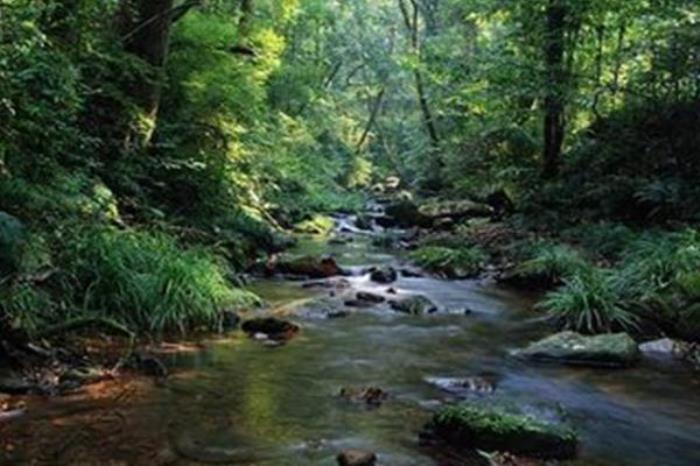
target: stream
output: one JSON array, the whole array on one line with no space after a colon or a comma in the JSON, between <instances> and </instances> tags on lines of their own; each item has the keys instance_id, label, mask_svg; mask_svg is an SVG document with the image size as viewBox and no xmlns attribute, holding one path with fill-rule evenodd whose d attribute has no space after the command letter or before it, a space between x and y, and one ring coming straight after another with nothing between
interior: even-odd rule
<instances>
[{"instance_id":1,"label":"stream","mask_svg":"<svg viewBox=\"0 0 700 466\"><path fill-rule=\"evenodd\" d=\"M330 255L355 274L347 278L353 289L383 293L391 286L400 294L422 293L448 312L419 316L399 314L383 306L356 310L346 317L331 319L307 309L304 301L330 293L328 289L303 288L301 282L277 279L260 280L249 286L266 300L269 309L260 312L282 312L303 328L299 335L282 347L270 347L237 331L226 336L208 339L201 349L173 352L162 357L173 372L166 382L136 377L98 384L62 399L27 398L27 415L0 427L0 464L122 465L159 464L230 464L270 466L334 465L336 455L344 449L356 448L376 451L383 466L425 466L470 463L452 462L419 445L418 434L434 408L457 397L428 382L428 378L488 376L493 387L457 395L477 401L487 398L515 404L539 417L562 416L581 434L581 455L572 465L692 466L700 464L700 376L678 362L646 360L635 369L607 370L529 364L510 358L507 353L551 332L532 310L533 299L480 281L449 281L427 277L401 277L392 285L378 285L359 273L365 266L383 264L406 266L401 254L372 247L369 236L353 233L351 242L336 245L312 238L302 239L293 253ZM341 387L379 386L391 396L381 407L371 408L339 398Z\"/></svg>"}]
</instances>

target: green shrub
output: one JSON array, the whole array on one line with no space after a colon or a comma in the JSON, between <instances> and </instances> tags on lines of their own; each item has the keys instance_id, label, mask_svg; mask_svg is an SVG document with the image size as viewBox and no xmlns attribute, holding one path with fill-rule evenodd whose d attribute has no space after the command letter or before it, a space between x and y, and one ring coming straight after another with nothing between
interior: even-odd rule
<instances>
[{"instance_id":1,"label":"green shrub","mask_svg":"<svg viewBox=\"0 0 700 466\"><path fill-rule=\"evenodd\" d=\"M425 246L411 253L411 259L420 266L431 272L438 273L450 278L468 278L476 276L480 273L485 263L488 258L486 253L478 247L465 247L458 249L436 246Z\"/></svg>"},{"instance_id":2,"label":"green shrub","mask_svg":"<svg viewBox=\"0 0 700 466\"><path fill-rule=\"evenodd\" d=\"M550 288L562 284L565 280L575 276L580 273L589 271L591 266L578 251L569 246L544 242L534 246L529 254L530 258L519 265L515 271L515 275L521 280L538 284L545 288Z\"/></svg>"},{"instance_id":3,"label":"green shrub","mask_svg":"<svg viewBox=\"0 0 700 466\"><path fill-rule=\"evenodd\" d=\"M650 320L656 323L667 335L700 343L700 272L695 272L682 277L669 289L664 292L647 297L644 301L639 303L640 313Z\"/></svg>"},{"instance_id":4,"label":"green shrub","mask_svg":"<svg viewBox=\"0 0 700 466\"><path fill-rule=\"evenodd\" d=\"M20 266L22 258L22 254L26 240L26 231L22 223L14 217L4 212L0 212L0 280L18 270Z\"/></svg>"},{"instance_id":5,"label":"green shrub","mask_svg":"<svg viewBox=\"0 0 700 466\"><path fill-rule=\"evenodd\" d=\"M634 231L626 225L608 222L598 222L600 223L585 224L570 229L564 232L564 236L570 240L580 244L585 250L607 259L617 259L623 252L637 237Z\"/></svg>"},{"instance_id":6,"label":"green shrub","mask_svg":"<svg viewBox=\"0 0 700 466\"><path fill-rule=\"evenodd\" d=\"M687 230L679 233L649 233L633 243L624 254L620 270L618 275L619 287L632 299L640 300L665 290L686 275L695 272L700 269L700 234L695 230Z\"/></svg>"},{"instance_id":7,"label":"green shrub","mask_svg":"<svg viewBox=\"0 0 700 466\"><path fill-rule=\"evenodd\" d=\"M580 273L564 280L564 285L555 291L548 293L538 307L546 311L551 319L561 328L590 334L605 333L617 330L631 330L637 326L637 317L625 307L614 279L614 272L600 269L590 269L589 271Z\"/></svg>"},{"instance_id":8,"label":"green shrub","mask_svg":"<svg viewBox=\"0 0 700 466\"><path fill-rule=\"evenodd\" d=\"M80 304L84 312L98 312L144 331L159 333L185 329L203 325L212 326L216 324L222 310L257 304L258 300L253 294L232 288L221 263L205 249L195 248L184 250L178 247L174 240L166 235L132 231L122 231L112 228L89 228L76 231L63 254L62 262L68 276L73 282L71 301Z\"/></svg>"}]
</instances>

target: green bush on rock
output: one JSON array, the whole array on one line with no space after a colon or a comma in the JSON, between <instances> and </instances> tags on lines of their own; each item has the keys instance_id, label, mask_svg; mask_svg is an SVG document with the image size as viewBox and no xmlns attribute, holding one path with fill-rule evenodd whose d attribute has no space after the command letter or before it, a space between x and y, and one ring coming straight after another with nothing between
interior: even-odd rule
<instances>
[{"instance_id":1,"label":"green bush on rock","mask_svg":"<svg viewBox=\"0 0 700 466\"><path fill-rule=\"evenodd\" d=\"M575 433L568 428L544 423L529 416L510 414L496 408L477 407L470 404L461 404L443 407L435 414L429 427L430 431L440 439L457 448L474 449L489 451L507 451L515 454L547 459L568 459L576 456L577 446L577 438Z\"/></svg>"},{"instance_id":2,"label":"green bush on rock","mask_svg":"<svg viewBox=\"0 0 700 466\"><path fill-rule=\"evenodd\" d=\"M518 266L509 280L531 285L546 289L562 284L564 280L570 278L579 273L589 270L591 267L578 251L569 246L545 242L533 246L529 258Z\"/></svg>"},{"instance_id":3,"label":"green bush on rock","mask_svg":"<svg viewBox=\"0 0 700 466\"><path fill-rule=\"evenodd\" d=\"M555 291L548 293L538 307L545 310L549 316L560 328L592 334L609 332L615 330L630 330L636 328L638 320L634 313L626 308L616 284L616 277L614 273L606 270L593 268L586 273L580 273L565 281L564 285Z\"/></svg>"}]
</instances>

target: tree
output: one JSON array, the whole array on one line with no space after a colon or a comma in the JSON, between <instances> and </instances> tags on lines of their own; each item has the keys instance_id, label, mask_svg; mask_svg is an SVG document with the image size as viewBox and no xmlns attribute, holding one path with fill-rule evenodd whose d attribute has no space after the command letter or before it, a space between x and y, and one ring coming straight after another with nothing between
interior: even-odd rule
<instances>
[{"instance_id":1,"label":"tree","mask_svg":"<svg viewBox=\"0 0 700 466\"><path fill-rule=\"evenodd\" d=\"M421 46L419 36L419 7L415 0L410 0L412 11L410 12L404 0L398 0L400 9L404 22L405 26L410 38L410 44L412 52L416 61L413 71L415 80L415 85L421 112L422 112L424 124L431 141L433 148L437 148L440 142L438 133L426 94L423 76L420 68L421 64Z\"/></svg>"},{"instance_id":2,"label":"tree","mask_svg":"<svg viewBox=\"0 0 700 466\"><path fill-rule=\"evenodd\" d=\"M555 176L558 172L565 132L565 120L564 97L566 82L566 72L564 68L565 40L567 9L564 3L567 0L548 0L546 11L545 50L546 77L545 86L545 99L543 171L544 176L550 178Z\"/></svg>"},{"instance_id":3,"label":"tree","mask_svg":"<svg viewBox=\"0 0 700 466\"><path fill-rule=\"evenodd\" d=\"M199 0L188 0L176 6L174 0L122 0L117 15L118 30L125 50L144 62L149 71L141 78L128 84L130 92L138 109L137 115L129 119L123 144L127 152L144 149L149 145L155 129L164 78L163 74L169 50L171 31L173 23L184 16L190 9L200 4Z\"/></svg>"}]
</instances>

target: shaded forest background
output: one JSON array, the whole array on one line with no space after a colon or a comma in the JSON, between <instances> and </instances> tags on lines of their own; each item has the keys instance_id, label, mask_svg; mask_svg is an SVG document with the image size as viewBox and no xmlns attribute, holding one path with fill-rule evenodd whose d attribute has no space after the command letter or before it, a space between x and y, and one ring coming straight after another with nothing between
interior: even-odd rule
<instances>
[{"instance_id":1,"label":"shaded forest background","mask_svg":"<svg viewBox=\"0 0 700 466\"><path fill-rule=\"evenodd\" d=\"M508 224L569 245L565 247L537 241L526 254L530 268L548 275L549 286L565 286L547 300L549 310L563 316L565 325L597 332L628 325L633 307L664 315L665 325L693 339L700 335L700 239L694 226L700 218L700 9L695 0L200 0L0 0L0 316L5 327L37 335L49 325L85 315L108 316L148 334L218 325L223 310L254 305L258 298L240 288L243 272L256 260L286 247L286 231L323 213L362 211L369 187L393 174L418 196L485 201L498 198L507 204ZM594 306L594 321L568 312Z\"/></svg>"}]
</instances>

